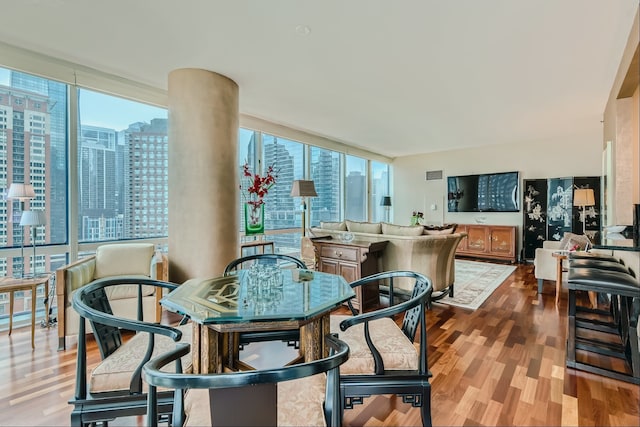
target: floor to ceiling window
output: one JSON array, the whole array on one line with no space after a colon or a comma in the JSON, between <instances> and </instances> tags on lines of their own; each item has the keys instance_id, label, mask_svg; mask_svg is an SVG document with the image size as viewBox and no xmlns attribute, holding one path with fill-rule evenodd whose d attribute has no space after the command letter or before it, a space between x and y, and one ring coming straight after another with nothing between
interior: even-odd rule
<instances>
[{"instance_id":1,"label":"floor to ceiling window","mask_svg":"<svg viewBox=\"0 0 640 427\"><path fill-rule=\"evenodd\" d=\"M78 241L89 242L108 240L166 237L168 233L168 155L167 110L160 108L84 89L78 89L79 128L78 135Z\"/></svg>"}]
</instances>

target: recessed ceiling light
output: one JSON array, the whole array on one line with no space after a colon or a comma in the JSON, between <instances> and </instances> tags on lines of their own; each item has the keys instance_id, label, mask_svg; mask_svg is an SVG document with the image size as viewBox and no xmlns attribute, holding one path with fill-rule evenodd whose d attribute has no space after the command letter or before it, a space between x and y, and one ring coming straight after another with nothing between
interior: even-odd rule
<instances>
[{"instance_id":1,"label":"recessed ceiling light","mask_svg":"<svg viewBox=\"0 0 640 427\"><path fill-rule=\"evenodd\" d=\"M301 35L306 36L310 34L311 30L307 25L297 25L295 29L296 33L300 34Z\"/></svg>"}]
</instances>

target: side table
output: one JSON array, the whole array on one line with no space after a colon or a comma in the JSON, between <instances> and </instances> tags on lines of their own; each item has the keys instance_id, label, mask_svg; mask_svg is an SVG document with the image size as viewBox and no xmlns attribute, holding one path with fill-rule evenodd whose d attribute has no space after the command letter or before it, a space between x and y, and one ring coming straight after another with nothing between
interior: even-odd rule
<instances>
[{"instance_id":1,"label":"side table","mask_svg":"<svg viewBox=\"0 0 640 427\"><path fill-rule=\"evenodd\" d=\"M563 266L563 262L568 259L568 255L566 251L558 251L552 253L552 257L556 258L557 263L556 284L556 300L555 298L556 307L559 303L559 300L561 291L562 281L562 274L564 270Z\"/></svg>"},{"instance_id":2,"label":"side table","mask_svg":"<svg viewBox=\"0 0 640 427\"><path fill-rule=\"evenodd\" d=\"M568 271L568 270L563 267L563 262L568 259L568 251L558 251L551 254L557 261L556 289L556 306L558 305L562 282L562 273ZM588 293L589 300L592 308L596 309L598 304L597 303L597 296L596 292L590 291Z\"/></svg>"},{"instance_id":3,"label":"side table","mask_svg":"<svg viewBox=\"0 0 640 427\"><path fill-rule=\"evenodd\" d=\"M18 278L6 277L0 278L0 293L9 292L10 296L9 331L9 335L11 335L12 329L12 321L14 306L14 292L31 290L31 340L32 348L35 348L35 340L36 300L37 286L44 285L45 297L44 303L45 307L45 320L48 325L49 321L48 295L49 291L49 275L47 274L40 277L26 278Z\"/></svg>"}]
</instances>

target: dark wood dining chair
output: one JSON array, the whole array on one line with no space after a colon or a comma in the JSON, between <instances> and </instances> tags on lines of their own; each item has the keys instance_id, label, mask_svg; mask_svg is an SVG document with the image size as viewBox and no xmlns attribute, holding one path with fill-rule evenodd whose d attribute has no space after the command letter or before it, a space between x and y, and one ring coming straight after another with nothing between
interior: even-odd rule
<instances>
[{"instance_id":1,"label":"dark wood dining chair","mask_svg":"<svg viewBox=\"0 0 640 427\"><path fill-rule=\"evenodd\" d=\"M146 426L156 427L160 418L159 403L159 388L175 390L172 421L174 427L190 426L247 426L254 425L269 426L276 425L280 426L325 425L337 427L341 425L341 415L339 385L339 367L348 359L349 347L343 342L330 334L323 340L328 347L327 357L309 362L268 369L210 374L185 374L175 370L169 372L170 364L188 354L189 346L181 343L175 350L151 360L143 367L143 378L149 385L149 394Z\"/></svg>"},{"instance_id":2,"label":"dark wood dining chair","mask_svg":"<svg viewBox=\"0 0 640 427\"><path fill-rule=\"evenodd\" d=\"M232 274L238 269L245 268L255 263L262 264L268 264L282 266L287 266L287 264L296 268L306 269L305 263L301 260L292 256L284 254L279 254L256 254L248 255L232 260L225 268L223 274L226 276Z\"/></svg>"},{"instance_id":3,"label":"dark wood dining chair","mask_svg":"<svg viewBox=\"0 0 640 427\"><path fill-rule=\"evenodd\" d=\"M330 330L350 346L350 359L341 367L340 386L343 409L352 409L354 404L364 404L364 398L372 395L395 394L402 397L404 403L410 403L415 407L420 407L423 426L431 426L430 372L427 361L427 340L425 311L433 290L431 280L422 274L411 271L388 271L365 277L350 284L353 288L386 279L411 278L414 282L413 290L410 298L395 305L360 314L348 302L353 315L332 315ZM419 337L418 350L413 343Z\"/></svg>"},{"instance_id":4,"label":"dark wood dining chair","mask_svg":"<svg viewBox=\"0 0 640 427\"><path fill-rule=\"evenodd\" d=\"M190 324L174 327L144 320L142 314L143 287L154 287L158 293L166 289L170 291L176 288L176 284L148 278L121 276L95 280L75 291L72 301L72 306L80 315L77 351L76 382L74 397L68 402L74 406L71 415L71 426L84 426L107 422L118 417L145 415L147 408L147 395L141 375L143 365L154 357L174 349L178 341L190 343L192 337ZM138 314L136 320L114 316L105 288L116 287L136 287L138 294ZM102 359L100 363L88 373L87 348L87 321L89 321ZM173 392L164 391L157 396L159 411L164 414L172 413ZM192 361L190 355L185 355L182 361L183 365L182 369L186 372L191 371ZM123 331L132 331L136 334L127 339Z\"/></svg>"},{"instance_id":5,"label":"dark wood dining chair","mask_svg":"<svg viewBox=\"0 0 640 427\"><path fill-rule=\"evenodd\" d=\"M223 274L226 276L233 274L239 269L246 268L256 263L263 264L306 269L305 263L300 259L284 254L252 254L232 260L225 268ZM238 334L240 348L253 342L276 341L280 340L285 342L292 347L299 348L300 334L298 329L290 330L263 331L257 332L243 332Z\"/></svg>"}]
</instances>

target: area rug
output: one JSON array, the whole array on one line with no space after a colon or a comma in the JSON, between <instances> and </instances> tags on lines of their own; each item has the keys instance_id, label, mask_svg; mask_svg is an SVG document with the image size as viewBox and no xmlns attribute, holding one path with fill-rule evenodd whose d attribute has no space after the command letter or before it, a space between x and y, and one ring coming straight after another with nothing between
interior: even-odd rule
<instances>
[{"instance_id":1,"label":"area rug","mask_svg":"<svg viewBox=\"0 0 640 427\"><path fill-rule=\"evenodd\" d=\"M474 310L481 306L484 301L494 292L515 269L515 266L499 264L461 260L455 259L455 268L454 298L447 296L437 302Z\"/></svg>"}]
</instances>

